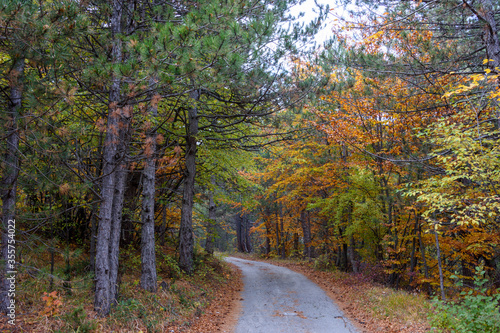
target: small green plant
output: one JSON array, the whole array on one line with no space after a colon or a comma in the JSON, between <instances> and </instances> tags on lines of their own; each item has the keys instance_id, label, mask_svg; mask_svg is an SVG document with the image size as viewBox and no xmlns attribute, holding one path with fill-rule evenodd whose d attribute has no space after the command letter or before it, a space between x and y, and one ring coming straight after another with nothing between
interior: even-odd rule
<instances>
[{"instance_id":1,"label":"small green plant","mask_svg":"<svg viewBox=\"0 0 500 333\"><path fill-rule=\"evenodd\" d=\"M128 322L139 316L140 312L144 311L144 306L138 301L134 299L125 299L119 301L117 305L112 308L111 317L121 322Z\"/></svg>"},{"instance_id":2,"label":"small green plant","mask_svg":"<svg viewBox=\"0 0 500 333\"><path fill-rule=\"evenodd\" d=\"M66 323L66 328L70 332L87 333L95 331L97 328L97 324L91 320L86 319L86 314L83 308L83 306L79 306L69 313L65 314L63 317Z\"/></svg>"},{"instance_id":3,"label":"small green plant","mask_svg":"<svg viewBox=\"0 0 500 333\"><path fill-rule=\"evenodd\" d=\"M147 328L147 331L148 333L152 333L161 332L161 330L162 329L158 328L159 321L155 319L143 318L143 321Z\"/></svg>"},{"instance_id":4,"label":"small green plant","mask_svg":"<svg viewBox=\"0 0 500 333\"><path fill-rule=\"evenodd\" d=\"M487 295L487 290L486 285L488 280L484 278L484 271L483 267L476 267L475 283L478 289L475 294L473 290L461 293L462 300L456 303L448 303L440 301L435 298L434 303L435 311L430 317L432 327L435 332L446 332L459 333L466 332L495 333L500 332L500 294L492 295Z\"/></svg>"},{"instance_id":5,"label":"small green plant","mask_svg":"<svg viewBox=\"0 0 500 333\"><path fill-rule=\"evenodd\" d=\"M193 300L191 300L188 294L183 287L182 289L178 289L176 293L177 293L179 300L179 304L184 307L187 308L191 307L193 303Z\"/></svg>"},{"instance_id":6,"label":"small green plant","mask_svg":"<svg viewBox=\"0 0 500 333\"><path fill-rule=\"evenodd\" d=\"M173 256L169 255L162 255L163 258L159 258L159 262L160 270L163 274L175 281L176 280L182 278L183 274L183 273L179 266L177 261Z\"/></svg>"},{"instance_id":7,"label":"small green plant","mask_svg":"<svg viewBox=\"0 0 500 333\"><path fill-rule=\"evenodd\" d=\"M131 270L140 269L141 265L141 261L140 252L139 252L131 245L129 245L129 246L123 249L121 253L121 257L125 259L122 261L123 265L122 265L124 270Z\"/></svg>"},{"instance_id":8,"label":"small green plant","mask_svg":"<svg viewBox=\"0 0 500 333\"><path fill-rule=\"evenodd\" d=\"M333 263L326 254L325 254L318 256L314 261L314 268L318 270L325 271L331 271L335 270L335 267Z\"/></svg>"},{"instance_id":9,"label":"small green plant","mask_svg":"<svg viewBox=\"0 0 500 333\"><path fill-rule=\"evenodd\" d=\"M195 270L197 270L201 267L204 267L210 255L209 255L198 245L194 248L193 259L193 265Z\"/></svg>"}]
</instances>

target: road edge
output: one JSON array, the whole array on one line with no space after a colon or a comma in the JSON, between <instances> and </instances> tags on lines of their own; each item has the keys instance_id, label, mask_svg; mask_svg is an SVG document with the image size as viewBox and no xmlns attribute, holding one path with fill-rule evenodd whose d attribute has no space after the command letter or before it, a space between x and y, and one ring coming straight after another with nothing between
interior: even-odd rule
<instances>
[{"instance_id":1,"label":"road edge","mask_svg":"<svg viewBox=\"0 0 500 333\"><path fill-rule=\"evenodd\" d=\"M226 262L227 265L231 268L232 274L229 281L221 285L216 297L211 301L209 306L204 309L203 313L186 332L189 333L213 332L230 333L234 332L236 326L242 311L241 297L241 293L244 287L243 283L241 270L236 266Z\"/></svg>"}]
</instances>

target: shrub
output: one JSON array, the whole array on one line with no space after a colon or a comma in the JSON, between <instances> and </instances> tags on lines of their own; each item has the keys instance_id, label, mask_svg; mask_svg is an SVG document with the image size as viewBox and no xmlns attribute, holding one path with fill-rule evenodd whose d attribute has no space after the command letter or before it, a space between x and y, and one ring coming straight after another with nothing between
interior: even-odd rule
<instances>
[{"instance_id":1,"label":"shrub","mask_svg":"<svg viewBox=\"0 0 500 333\"><path fill-rule=\"evenodd\" d=\"M436 311L430 317L431 323L433 330L438 332L449 331L453 333L471 332L492 333L500 332L500 294L492 295L487 295L487 289L485 286L488 280L483 278L484 272L483 267L477 267L476 270L475 282L478 289L476 293L472 290L460 293L462 297L461 301L454 303L452 302L448 303L437 300L434 301Z\"/></svg>"},{"instance_id":2,"label":"shrub","mask_svg":"<svg viewBox=\"0 0 500 333\"><path fill-rule=\"evenodd\" d=\"M161 252L157 259L158 269L159 271L167 277L174 280L180 279L183 275L182 271L179 266L177 261L173 255L165 254L161 254Z\"/></svg>"},{"instance_id":3,"label":"shrub","mask_svg":"<svg viewBox=\"0 0 500 333\"><path fill-rule=\"evenodd\" d=\"M336 268L334 264L326 254L323 254L314 259L314 268L318 270L325 271L332 271Z\"/></svg>"},{"instance_id":4,"label":"shrub","mask_svg":"<svg viewBox=\"0 0 500 333\"><path fill-rule=\"evenodd\" d=\"M81 305L71 312L64 315L63 318L66 324L65 329L66 327L66 332L70 332L89 333L95 331L97 328L97 323L87 318L85 311Z\"/></svg>"}]
</instances>

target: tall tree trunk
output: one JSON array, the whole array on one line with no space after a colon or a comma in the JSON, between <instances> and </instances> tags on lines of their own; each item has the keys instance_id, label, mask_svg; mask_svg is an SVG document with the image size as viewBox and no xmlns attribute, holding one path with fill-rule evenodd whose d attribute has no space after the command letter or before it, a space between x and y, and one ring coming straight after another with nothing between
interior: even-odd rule
<instances>
[{"instance_id":1,"label":"tall tree trunk","mask_svg":"<svg viewBox=\"0 0 500 333\"><path fill-rule=\"evenodd\" d=\"M243 252L243 247L242 238L241 233L242 235L242 219L240 214L237 214L235 217L236 235L237 247L237 251L239 252Z\"/></svg>"},{"instance_id":2,"label":"tall tree trunk","mask_svg":"<svg viewBox=\"0 0 500 333\"><path fill-rule=\"evenodd\" d=\"M215 182L215 175L211 175L211 181L212 189L209 194L208 220L206 228L206 238L205 249L208 254L213 254L214 250L214 246L216 234L216 207L214 199L215 187L216 183Z\"/></svg>"},{"instance_id":3,"label":"tall tree trunk","mask_svg":"<svg viewBox=\"0 0 500 333\"><path fill-rule=\"evenodd\" d=\"M155 122L152 121L152 128L147 132L145 153L146 157L146 164L142 173L143 179L142 185L143 189L142 208L141 258L141 287L146 290L152 292L156 292L157 286L156 258L155 255L155 223L154 219L155 207L155 192L156 152L156 139L157 135ZM152 120L156 120L157 114L157 103L152 103L150 111Z\"/></svg>"},{"instance_id":4,"label":"tall tree trunk","mask_svg":"<svg viewBox=\"0 0 500 333\"><path fill-rule=\"evenodd\" d=\"M279 214L277 209L276 214L275 228L276 236L276 254L279 255L280 255L280 246L281 242L280 235Z\"/></svg>"},{"instance_id":5,"label":"tall tree trunk","mask_svg":"<svg viewBox=\"0 0 500 333\"><path fill-rule=\"evenodd\" d=\"M270 217L270 213L268 208L266 206L265 211L265 222L264 220L266 230L265 249L265 254L268 255L270 254L271 250L272 226L271 228Z\"/></svg>"},{"instance_id":6,"label":"tall tree trunk","mask_svg":"<svg viewBox=\"0 0 500 333\"><path fill-rule=\"evenodd\" d=\"M336 257L335 266L337 267L341 267L341 260L342 252L342 248L339 244L339 246L337 246L337 250Z\"/></svg>"},{"instance_id":7,"label":"tall tree trunk","mask_svg":"<svg viewBox=\"0 0 500 333\"><path fill-rule=\"evenodd\" d=\"M246 241L246 218L244 214L243 216L242 214L241 219L240 239L242 249L244 253L248 253L248 251Z\"/></svg>"},{"instance_id":8,"label":"tall tree trunk","mask_svg":"<svg viewBox=\"0 0 500 333\"><path fill-rule=\"evenodd\" d=\"M439 272L440 286L442 301L446 301L446 299L444 287L444 281L442 263L441 258L441 254L439 240L437 231L436 229L434 230L436 246L437 254L438 266Z\"/></svg>"},{"instance_id":9,"label":"tall tree trunk","mask_svg":"<svg viewBox=\"0 0 500 333\"><path fill-rule=\"evenodd\" d=\"M280 231L280 244L281 258L284 259L285 259L286 255L286 244L284 232L284 219L282 210L282 206L280 204L279 211Z\"/></svg>"},{"instance_id":10,"label":"tall tree trunk","mask_svg":"<svg viewBox=\"0 0 500 333\"><path fill-rule=\"evenodd\" d=\"M296 257L300 257L299 250L299 233L297 232L293 232L293 256Z\"/></svg>"},{"instance_id":11,"label":"tall tree trunk","mask_svg":"<svg viewBox=\"0 0 500 333\"><path fill-rule=\"evenodd\" d=\"M341 267L343 271L348 271L348 246L345 242L342 244L341 261Z\"/></svg>"},{"instance_id":12,"label":"tall tree trunk","mask_svg":"<svg viewBox=\"0 0 500 333\"><path fill-rule=\"evenodd\" d=\"M480 11L475 10L469 5L472 10L479 20L484 22L485 26L483 30L483 40L486 47L487 58L494 60L488 62L487 66L495 73L500 66L500 41L498 37L498 27L495 18L495 14L491 0L480 0ZM497 106L497 127L500 128L500 111ZM497 81L500 86L500 76ZM468 1L462 0L466 3Z\"/></svg>"},{"instance_id":13,"label":"tall tree trunk","mask_svg":"<svg viewBox=\"0 0 500 333\"><path fill-rule=\"evenodd\" d=\"M243 215L242 216L242 222L241 237L242 247L245 253L249 253L251 251L249 251L247 239L248 239L248 227L247 229L248 222L248 218L245 214Z\"/></svg>"},{"instance_id":14,"label":"tall tree trunk","mask_svg":"<svg viewBox=\"0 0 500 333\"><path fill-rule=\"evenodd\" d=\"M216 230L215 226L216 222L215 217L216 219L216 208L214 200L213 192L211 192L209 199L208 216L208 220L206 228L206 236L205 249L208 254L213 254L214 250L214 246L216 234Z\"/></svg>"},{"instance_id":15,"label":"tall tree trunk","mask_svg":"<svg viewBox=\"0 0 500 333\"><path fill-rule=\"evenodd\" d=\"M358 264L356 260L355 247L356 246L355 243L354 237L351 235L349 238L348 254L348 258L351 264L352 270L354 273L358 273L359 272L358 268Z\"/></svg>"},{"instance_id":16,"label":"tall tree trunk","mask_svg":"<svg viewBox=\"0 0 500 333\"><path fill-rule=\"evenodd\" d=\"M354 273L358 273L359 272L358 268L358 264L356 259L356 248L355 250L356 244L353 236L352 234L349 238L348 255L348 257L351 263L352 269ZM349 203L348 212L348 225L352 225L352 212L353 208L352 206L352 202Z\"/></svg>"},{"instance_id":17,"label":"tall tree trunk","mask_svg":"<svg viewBox=\"0 0 500 333\"><path fill-rule=\"evenodd\" d=\"M304 250L304 256L306 256L310 261L311 259L311 235L310 224L306 216L306 211L302 209L300 216L300 220L303 234Z\"/></svg>"},{"instance_id":18,"label":"tall tree trunk","mask_svg":"<svg viewBox=\"0 0 500 333\"><path fill-rule=\"evenodd\" d=\"M7 148L4 159L5 163L5 172L1 182L2 214L1 237L1 262L4 263L0 270L0 310L3 314L8 312L11 300L8 292L10 284L8 279L14 273L8 273L16 270L15 264L9 256L9 245L15 245L15 213L17 182L19 171L19 162L17 153L19 148L18 120L21 107L23 86L23 79L25 64L25 59L22 57L15 60L14 65L9 74L10 82L10 93L8 105L7 136ZM9 238L9 230L14 233Z\"/></svg>"},{"instance_id":19,"label":"tall tree trunk","mask_svg":"<svg viewBox=\"0 0 500 333\"><path fill-rule=\"evenodd\" d=\"M250 231L251 227L251 223L249 217L249 215L246 215L245 220L245 241L247 252L248 253L252 252L252 245L250 235L251 237Z\"/></svg>"},{"instance_id":20,"label":"tall tree trunk","mask_svg":"<svg viewBox=\"0 0 500 333\"><path fill-rule=\"evenodd\" d=\"M105 141L103 153L103 171L101 197L101 201L97 239L95 266L95 293L94 308L98 315L102 317L108 315L116 294L115 281L112 277L118 274L110 271L118 266L110 263L110 259L115 259L114 252L112 248L112 234L119 233L118 226L114 221L116 217L116 211L113 206L121 200L115 200L115 196L121 193L116 193L117 185L122 180L117 178L118 169L123 162L123 151L120 151L120 134L123 130L123 114L119 105L121 98L121 75L114 74L110 85L108 115ZM110 24L113 41L111 54L114 65L122 62L122 43L119 36L121 32L122 0L113 0L113 11Z\"/></svg>"},{"instance_id":21,"label":"tall tree trunk","mask_svg":"<svg viewBox=\"0 0 500 333\"><path fill-rule=\"evenodd\" d=\"M468 1L463 0L472 12L477 16L479 20L486 24L483 30L483 40L486 47L487 58L494 60L488 63L488 65L494 72L496 67L500 67L500 42L498 36L498 29L497 24L495 18L495 13L492 2L491 0L482 0L478 1L479 5L479 10L474 9L471 5L468 4Z\"/></svg>"},{"instance_id":22,"label":"tall tree trunk","mask_svg":"<svg viewBox=\"0 0 500 333\"><path fill-rule=\"evenodd\" d=\"M98 226L98 213L97 215L99 198L96 194L92 206L91 219L90 252L90 270L95 272L96 243ZM102 132L99 137L99 142L98 151L97 155L99 159L99 161L96 172L97 176L101 174L103 165L102 156L103 137ZM94 183L94 193L98 193L98 183Z\"/></svg>"},{"instance_id":23,"label":"tall tree trunk","mask_svg":"<svg viewBox=\"0 0 500 333\"><path fill-rule=\"evenodd\" d=\"M419 221L418 214L417 215L415 211L415 221L413 233L412 242L412 246L410 258L410 274L411 272L410 279L410 283L412 283L413 279L413 273L415 269L417 263L416 252L416 242L419 225Z\"/></svg>"},{"instance_id":24,"label":"tall tree trunk","mask_svg":"<svg viewBox=\"0 0 500 333\"><path fill-rule=\"evenodd\" d=\"M270 234L270 230L269 232L268 228L266 224L266 231L265 248L265 254L268 255L271 251Z\"/></svg>"},{"instance_id":25,"label":"tall tree trunk","mask_svg":"<svg viewBox=\"0 0 500 333\"><path fill-rule=\"evenodd\" d=\"M116 305L117 301L119 283L118 279L119 263L119 253L124 202L125 198L126 184L128 173L128 162L126 156L128 152L128 123L122 120L120 123L119 137L120 136L119 154L122 158L115 171L116 180L113 200L111 234L110 242L109 255L110 265L111 303Z\"/></svg>"},{"instance_id":26,"label":"tall tree trunk","mask_svg":"<svg viewBox=\"0 0 500 333\"><path fill-rule=\"evenodd\" d=\"M239 252L249 253L251 250L249 238L249 228L248 217L242 213L238 213L235 218L237 235L237 247Z\"/></svg>"},{"instance_id":27,"label":"tall tree trunk","mask_svg":"<svg viewBox=\"0 0 500 333\"><path fill-rule=\"evenodd\" d=\"M422 260L424 271L424 276L427 280L429 277L429 271L426 258L425 250L425 246L423 242L421 234L422 234L421 226L419 226L419 230L418 234L420 250L422 258ZM426 282L427 283L423 284L427 286L427 291L430 295L431 293L431 288L430 284Z\"/></svg>"},{"instance_id":28,"label":"tall tree trunk","mask_svg":"<svg viewBox=\"0 0 500 333\"><path fill-rule=\"evenodd\" d=\"M196 161L197 143L196 136L198 132L198 127L197 102L200 96L199 90L194 90L189 94L193 104L188 110L188 132L186 137L185 170L185 177L181 213L181 220L179 234L179 256L180 254L179 267L189 274L193 272L193 261L194 241L192 221L192 216L194 193L196 166Z\"/></svg>"}]
</instances>

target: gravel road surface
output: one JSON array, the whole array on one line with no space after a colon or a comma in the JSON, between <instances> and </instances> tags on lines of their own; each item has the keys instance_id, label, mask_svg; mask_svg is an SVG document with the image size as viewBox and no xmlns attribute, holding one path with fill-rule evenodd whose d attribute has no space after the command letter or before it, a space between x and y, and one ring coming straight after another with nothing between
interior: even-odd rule
<instances>
[{"instance_id":1,"label":"gravel road surface","mask_svg":"<svg viewBox=\"0 0 500 333\"><path fill-rule=\"evenodd\" d=\"M226 261L235 265L241 269L243 274L244 289L242 293L242 313L237 324L235 333L276 333L280 332L289 333L303 332L314 333L357 333L354 327L322 289L302 275L286 268L264 263L231 257L227 257Z\"/></svg>"}]
</instances>

